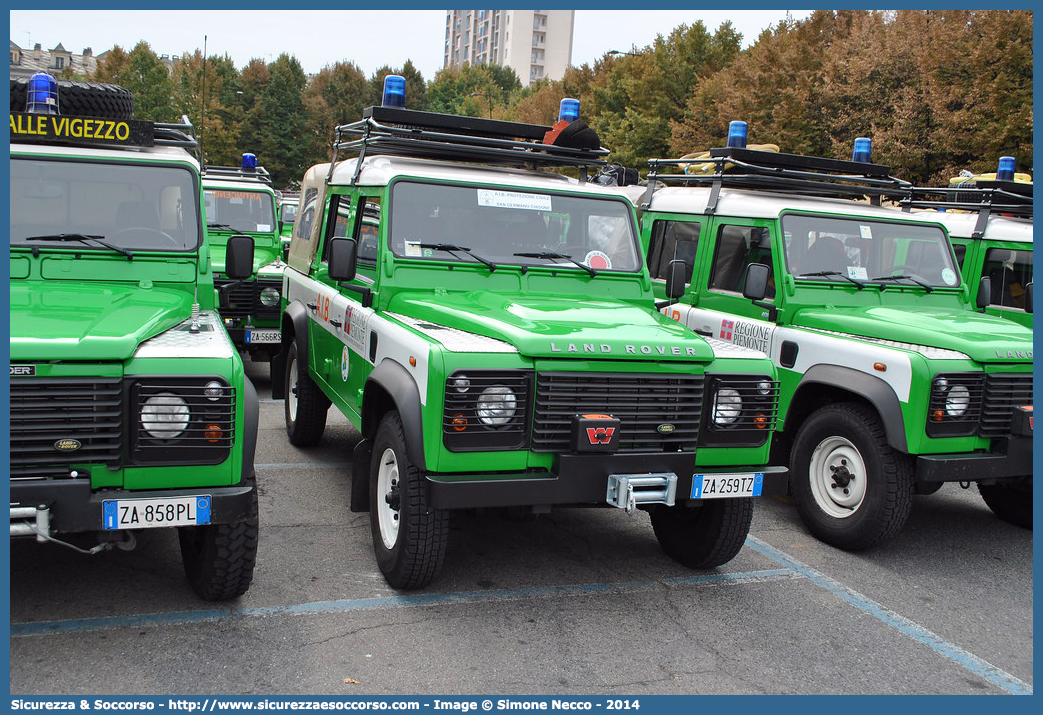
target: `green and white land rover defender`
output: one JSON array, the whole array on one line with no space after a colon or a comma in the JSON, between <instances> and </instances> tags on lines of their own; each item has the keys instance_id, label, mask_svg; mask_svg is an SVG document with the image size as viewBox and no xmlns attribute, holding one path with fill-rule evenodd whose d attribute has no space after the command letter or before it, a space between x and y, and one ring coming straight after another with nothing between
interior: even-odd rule
<instances>
[{"instance_id":1,"label":"green and white land rover defender","mask_svg":"<svg viewBox=\"0 0 1043 715\"><path fill-rule=\"evenodd\" d=\"M257 164L256 155L245 153L240 167L207 166L203 167L204 210L210 255L219 296L219 312L234 345L255 360L268 361L278 350L280 340L279 333L280 295L284 267L282 245L275 208L276 198L267 170ZM250 280L238 280L225 275L225 247L233 235L248 235L254 240L254 265Z\"/></svg>"},{"instance_id":2,"label":"green and white land rover defender","mask_svg":"<svg viewBox=\"0 0 1043 715\"><path fill-rule=\"evenodd\" d=\"M982 294L988 298L987 312L1032 327L1033 235L1033 198L1031 181L1014 181L1007 179L983 179L974 177L963 183L944 188L913 187L910 197L901 201L904 208L928 215L946 227L964 280L974 294L987 278Z\"/></svg>"},{"instance_id":3,"label":"green and white land rover defender","mask_svg":"<svg viewBox=\"0 0 1043 715\"><path fill-rule=\"evenodd\" d=\"M648 273L640 259L634 213L629 203L603 186L523 167L570 166L581 170L600 165L605 151L540 143L548 127L418 112L386 106L368 108L362 121L339 128L335 152L355 152L359 156L314 167L306 174L284 282L282 380L273 380L273 396L284 397L290 442L311 445L321 438L332 402L363 435L353 453L352 510L368 511L378 567L394 588L415 588L429 583L443 563L451 509L512 506L539 514L559 505L608 505L650 511L654 532L667 553L690 567L707 568L729 561L740 549L750 526L752 496L785 492L785 470L765 469L778 395L773 366L761 352L695 336L655 311Z\"/></svg>"},{"instance_id":4,"label":"green and white land rover defender","mask_svg":"<svg viewBox=\"0 0 1043 715\"><path fill-rule=\"evenodd\" d=\"M773 463L789 464L792 490L803 522L818 538L844 549L865 549L895 535L907 520L914 493L930 494L946 482L976 482L986 503L1001 519L1030 528L1032 521L1032 333L1026 327L984 313L960 275L944 228L927 217L849 200L857 196L907 195L908 184L889 177L887 166L748 150L740 146L711 150L706 173L672 173L692 162L653 159L648 185L623 188L639 206L649 268L658 292L680 300L663 311L698 334L765 351L779 368L781 395ZM668 272L679 264L687 274L667 285Z\"/></svg>"},{"instance_id":5,"label":"green and white land rover defender","mask_svg":"<svg viewBox=\"0 0 1043 715\"><path fill-rule=\"evenodd\" d=\"M197 147L190 126L131 121L132 97L122 87L76 83L85 117L58 113L64 83L36 76L30 81L30 110L13 102L10 118L10 502L11 536L54 542L91 553L116 545L132 548L139 528L177 527L185 571L193 588L206 600L229 599L243 594L251 584L258 537L258 506L253 464L258 414L257 396L217 315L213 279L203 234L199 164L188 150ZM229 250L232 275L248 276L252 257L249 238L240 237Z\"/></svg>"}]
</instances>

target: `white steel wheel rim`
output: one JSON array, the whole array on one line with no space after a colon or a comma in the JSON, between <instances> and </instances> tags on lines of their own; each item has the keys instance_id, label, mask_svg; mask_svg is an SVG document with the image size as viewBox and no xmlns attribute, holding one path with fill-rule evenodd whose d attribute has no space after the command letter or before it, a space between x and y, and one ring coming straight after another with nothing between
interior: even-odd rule
<instances>
[{"instance_id":1,"label":"white steel wheel rim","mask_svg":"<svg viewBox=\"0 0 1043 715\"><path fill-rule=\"evenodd\" d=\"M823 440L815 449L810 459L809 476L812 495L818 507L829 516L839 519L844 519L855 514L865 498L867 483L867 472L863 458L853 443L843 437L832 436ZM837 479L838 473L842 479Z\"/></svg>"},{"instance_id":2,"label":"white steel wheel rim","mask_svg":"<svg viewBox=\"0 0 1043 715\"><path fill-rule=\"evenodd\" d=\"M399 510L393 509L388 502L388 498L399 485L399 468L396 455L392 448L387 448L381 456L377 474L377 483L376 508L381 539L386 549L391 550L396 544L399 531Z\"/></svg>"},{"instance_id":3,"label":"white steel wheel rim","mask_svg":"<svg viewBox=\"0 0 1043 715\"><path fill-rule=\"evenodd\" d=\"M296 422L297 416L298 400L297 395L299 379L298 376L297 363L297 359L291 359L289 369L289 389L287 390L286 401L288 411L291 421Z\"/></svg>"}]
</instances>

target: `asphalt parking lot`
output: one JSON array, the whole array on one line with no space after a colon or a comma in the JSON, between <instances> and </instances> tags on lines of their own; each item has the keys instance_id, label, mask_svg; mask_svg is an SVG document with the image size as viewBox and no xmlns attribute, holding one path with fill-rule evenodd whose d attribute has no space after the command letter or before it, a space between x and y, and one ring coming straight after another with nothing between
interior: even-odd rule
<instances>
[{"instance_id":1,"label":"asphalt parking lot","mask_svg":"<svg viewBox=\"0 0 1043 715\"><path fill-rule=\"evenodd\" d=\"M563 509L530 521L512 520L495 511L454 515L446 565L439 580L422 592L395 592L386 585L373 560L367 515L349 512L350 452L359 436L334 409L320 447L296 449L285 438L282 401L272 401L266 364L247 364L262 399L257 461L262 523L257 569L251 591L232 605L200 602L185 582L174 531L146 530L134 552L112 551L90 557L53 545L11 542L11 694L286 695L520 694L613 695L737 693L1032 694L1032 533L995 519L976 492L951 483L931 497L916 497L911 521L897 539L874 551L852 555L819 543L805 532L792 505L782 498L759 501L747 545L735 560L718 569L694 573L661 553L646 515L610 509Z\"/></svg>"}]
</instances>

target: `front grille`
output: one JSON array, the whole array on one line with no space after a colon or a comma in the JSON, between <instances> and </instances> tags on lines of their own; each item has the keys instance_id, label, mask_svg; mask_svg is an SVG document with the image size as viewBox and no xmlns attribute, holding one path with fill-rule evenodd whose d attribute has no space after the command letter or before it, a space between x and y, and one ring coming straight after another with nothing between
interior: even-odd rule
<instances>
[{"instance_id":1,"label":"front grille","mask_svg":"<svg viewBox=\"0 0 1043 715\"><path fill-rule=\"evenodd\" d=\"M997 437L1009 434L1014 407L1032 405L1032 374L991 373L986 375L983 404L981 413L980 428L981 435L987 437Z\"/></svg>"},{"instance_id":2,"label":"front grille","mask_svg":"<svg viewBox=\"0 0 1043 715\"><path fill-rule=\"evenodd\" d=\"M215 279L215 287L219 290L220 300L219 312L222 318L244 318L248 316L263 318L277 318L280 313L280 305L268 306L263 305L260 300L260 294L263 289L271 287L281 291L281 283L277 281L263 281L257 280L244 282L227 289L223 288L236 282L225 279Z\"/></svg>"},{"instance_id":3,"label":"front grille","mask_svg":"<svg viewBox=\"0 0 1043 715\"><path fill-rule=\"evenodd\" d=\"M612 415L620 420L619 451L661 451L694 450L698 441L705 379L700 375L665 375L657 374L544 372L538 374L532 434L533 450L547 452L569 451L571 422L573 415L591 413ZM672 424L673 432L662 434L660 427Z\"/></svg>"},{"instance_id":4,"label":"front grille","mask_svg":"<svg viewBox=\"0 0 1043 715\"><path fill-rule=\"evenodd\" d=\"M114 469L120 466L123 452L122 405L122 384L119 378L17 378L10 381L11 435L11 479L68 477L71 464L105 464ZM58 450L59 444L72 448L67 451Z\"/></svg>"}]
</instances>

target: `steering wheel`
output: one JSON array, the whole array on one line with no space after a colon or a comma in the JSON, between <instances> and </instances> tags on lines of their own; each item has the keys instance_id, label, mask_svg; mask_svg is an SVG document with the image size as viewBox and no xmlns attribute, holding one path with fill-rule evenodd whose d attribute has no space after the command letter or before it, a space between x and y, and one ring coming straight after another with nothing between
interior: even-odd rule
<instances>
[{"instance_id":1,"label":"steering wheel","mask_svg":"<svg viewBox=\"0 0 1043 715\"><path fill-rule=\"evenodd\" d=\"M144 233L153 235L157 235L165 239L176 246L183 247L183 243L172 236L161 230L142 226L134 226L121 229L112 234L112 239L124 234L135 232Z\"/></svg>"}]
</instances>

